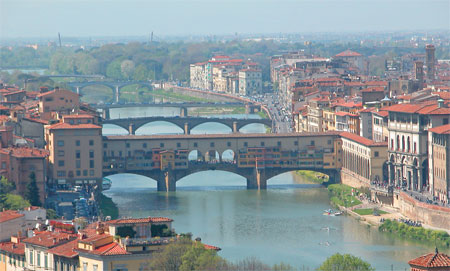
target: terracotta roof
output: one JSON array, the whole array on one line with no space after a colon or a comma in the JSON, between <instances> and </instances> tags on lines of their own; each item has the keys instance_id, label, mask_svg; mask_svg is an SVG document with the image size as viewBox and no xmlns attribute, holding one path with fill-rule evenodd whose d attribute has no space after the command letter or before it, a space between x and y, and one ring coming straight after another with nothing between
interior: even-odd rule
<instances>
[{"instance_id":1,"label":"terracotta roof","mask_svg":"<svg viewBox=\"0 0 450 271\"><path fill-rule=\"evenodd\" d=\"M3 251L18 255L24 255L25 253L25 245L22 243L4 242L2 243L0 243L0 251Z\"/></svg>"},{"instance_id":2,"label":"terracotta roof","mask_svg":"<svg viewBox=\"0 0 450 271\"><path fill-rule=\"evenodd\" d=\"M384 87L367 87L369 88L362 89L361 92L384 92Z\"/></svg>"},{"instance_id":3,"label":"terracotta roof","mask_svg":"<svg viewBox=\"0 0 450 271\"><path fill-rule=\"evenodd\" d=\"M109 224L115 225L119 224L131 224L146 223L165 222L171 222L174 220L173 219L162 217L148 217L146 218L133 218L121 219L111 220L104 223Z\"/></svg>"},{"instance_id":4,"label":"terracotta roof","mask_svg":"<svg viewBox=\"0 0 450 271\"><path fill-rule=\"evenodd\" d=\"M86 253L91 254L108 256L117 255L124 255L131 254L128 252L117 243L113 242L99 247L93 250L90 250L76 249L77 251Z\"/></svg>"},{"instance_id":5,"label":"terracotta roof","mask_svg":"<svg viewBox=\"0 0 450 271\"><path fill-rule=\"evenodd\" d=\"M80 114L76 115L64 115L63 118L71 118L75 119L80 118L94 118L94 116L93 115L85 114Z\"/></svg>"},{"instance_id":6,"label":"terracotta roof","mask_svg":"<svg viewBox=\"0 0 450 271\"><path fill-rule=\"evenodd\" d=\"M374 114L384 117L386 117L390 114L389 113L388 111L381 110L377 112L374 112Z\"/></svg>"},{"instance_id":7,"label":"terracotta roof","mask_svg":"<svg viewBox=\"0 0 450 271\"><path fill-rule=\"evenodd\" d=\"M61 123L58 123L48 126L48 130L69 129L100 129L103 127L93 124L77 124Z\"/></svg>"},{"instance_id":8,"label":"terracotta roof","mask_svg":"<svg viewBox=\"0 0 450 271\"><path fill-rule=\"evenodd\" d=\"M38 118L24 117L23 119L30 121L39 123L47 125L48 123L49 122Z\"/></svg>"},{"instance_id":9,"label":"terracotta roof","mask_svg":"<svg viewBox=\"0 0 450 271\"><path fill-rule=\"evenodd\" d=\"M11 155L14 157L21 158L44 158L48 156L49 155L48 151L47 151L43 149L39 149L24 147L7 147L9 148L4 148L0 149L0 153Z\"/></svg>"},{"instance_id":10,"label":"terracotta roof","mask_svg":"<svg viewBox=\"0 0 450 271\"><path fill-rule=\"evenodd\" d=\"M427 130L430 132L431 132L439 134L450 134L450 124L446 124L448 125L444 125L436 127L429 129Z\"/></svg>"},{"instance_id":11,"label":"terracotta roof","mask_svg":"<svg viewBox=\"0 0 450 271\"><path fill-rule=\"evenodd\" d=\"M335 115L340 116L349 116L354 117L358 116L357 114L353 114L348 112L343 111L339 111L335 113Z\"/></svg>"},{"instance_id":12,"label":"terracotta roof","mask_svg":"<svg viewBox=\"0 0 450 271\"><path fill-rule=\"evenodd\" d=\"M14 210L5 210L7 211L0 212L0 223L1 223L18 218L24 216L24 214L21 214Z\"/></svg>"},{"instance_id":13,"label":"terracotta roof","mask_svg":"<svg viewBox=\"0 0 450 271\"><path fill-rule=\"evenodd\" d=\"M437 95L441 98L445 100L450 100L450 92L432 92L432 94Z\"/></svg>"},{"instance_id":14,"label":"terracotta roof","mask_svg":"<svg viewBox=\"0 0 450 271\"><path fill-rule=\"evenodd\" d=\"M79 241L79 242L84 243L92 243L96 241L104 239L109 238L112 236L106 233L102 233L104 234L95 234L87 238L80 240Z\"/></svg>"},{"instance_id":15,"label":"terracotta roof","mask_svg":"<svg viewBox=\"0 0 450 271\"><path fill-rule=\"evenodd\" d=\"M36 235L36 236L28 238L23 240L24 243L50 248L63 244L74 239L76 239L76 235L72 234L57 232L44 232L42 233Z\"/></svg>"},{"instance_id":16,"label":"terracotta roof","mask_svg":"<svg viewBox=\"0 0 450 271\"><path fill-rule=\"evenodd\" d=\"M374 142L374 141L360 136L349 132L341 132L340 136L350 140L351 140L366 146L387 146L387 142Z\"/></svg>"},{"instance_id":17,"label":"terracotta roof","mask_svg":"<svg viewBox=\"0 0 450 271\"><path fill-rule=\"evenodd\" d=\"M429 267L450 267L450 258L447 254L439 253L435 252L437 253L430 253L409 261L408 263L410 266Z\"/></svg>"},{"instance_id":18,"label":"terracotta roof","mask_svg":"<svg viewBox=\"0 0 450 271\"><path fill-rule=\"evenodd\" d=\"M72 258L77 256L78 254L78 252L74 250L77 248L78 244L78 239L75 239L71 241L66 243L52 248L48 250L48 253L51 253L55 255L64 257L68 258Z\"/></svg>"},{"instance_id":19,"label":"terracotta roof","mask_svg":"<svg viewBox=\"0 0 450 271\"><path fill-rule=\"evenodd\" d=\"M219 251L222 249L220 248L215 246L204 244L203 243L204 248L208 250L212 250Z\"/></svg>"},{"instance_id":20,"label":"terracotta roof","mask_svg":"<svg viewBox=\"0 0 450 271\"><path fill-rule=\"evenodd\" d=\"M351 57L362 56L362 55L356 52L349 50L345 50L347 51L344 51L334 56L337 57Z\"/></svg>"}]
</instances>

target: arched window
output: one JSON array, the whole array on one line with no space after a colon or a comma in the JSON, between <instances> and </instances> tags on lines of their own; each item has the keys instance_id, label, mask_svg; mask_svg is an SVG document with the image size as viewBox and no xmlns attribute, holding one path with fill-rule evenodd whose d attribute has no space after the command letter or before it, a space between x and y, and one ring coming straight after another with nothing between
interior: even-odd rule
<instances>
[{"instance_id":1,"label":"arched window","mask_svg":"<svg viewBox=\"0 0 450 271\"><path fill-rule=\"evenodd\" d=\"M398 134L397 137L397 150L400 150L400 138Z\"/></svg>"},{"instance_id":2,"label":"arched window","mask_svg":"<svg viewBox=\"0 0 450 271\"><path fill-rule=\"evenodd\" d=\"M407 140L407 152L410 152L411 150L411 145L410 138L408 135Z\"/></svg>"},{"instance_id":3,"label":"arched window","mask_svg":"<svg viewBox=\"0 0 450 271\"><path fill-rule=\"evenodd\" d=\"M402 151L405 151L405 138L406 137L402 136Z\"/></svg>"}]
</instances>

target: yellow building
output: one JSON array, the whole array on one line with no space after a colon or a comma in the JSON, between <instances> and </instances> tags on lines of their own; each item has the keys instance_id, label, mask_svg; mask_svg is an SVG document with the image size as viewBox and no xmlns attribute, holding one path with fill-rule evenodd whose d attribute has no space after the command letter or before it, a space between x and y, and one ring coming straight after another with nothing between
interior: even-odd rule
<instances>
[{"instance_id":1,"label":"yellow building","mask_svg":"<svg viewBox=\"0 0 450 271\"><path fill-rule=\"evenodd\" d=\"M20 237L12 236L10 242L6 242L0 243L0 271L19 271L24 270L25 264L25 245L21 242Z\"/></svg>"}]
</instances>

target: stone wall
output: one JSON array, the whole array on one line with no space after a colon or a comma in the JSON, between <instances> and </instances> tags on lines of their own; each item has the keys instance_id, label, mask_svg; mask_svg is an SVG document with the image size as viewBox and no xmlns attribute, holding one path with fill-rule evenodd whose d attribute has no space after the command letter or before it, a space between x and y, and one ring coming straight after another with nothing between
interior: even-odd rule
<instances>
[{"instance_id":1,"label":"stone wall","mask_svg":"<svg viewBox=\"0 0 450 271\"><path fill-rule=\"evenodd\" d=\"M443 228L450 230L450 208L429 204L422 202L417 201L405 192L400 192L400 195L394 195L394 206L399 208L400 212L404 215L413 220L421 221L426 224L434 227Z\"/></svg>"},{"instance_id":2,"label":"stone wall","mask_svg":"<svg viewBox=\"0 0 450 271\"><path fill-rule=\"evenodd\" d=\"M366 187L370 187L369 180L368 180L344 168L342 168L341 171L341 183L355 188Z\"/></svg>"}]
</instances>

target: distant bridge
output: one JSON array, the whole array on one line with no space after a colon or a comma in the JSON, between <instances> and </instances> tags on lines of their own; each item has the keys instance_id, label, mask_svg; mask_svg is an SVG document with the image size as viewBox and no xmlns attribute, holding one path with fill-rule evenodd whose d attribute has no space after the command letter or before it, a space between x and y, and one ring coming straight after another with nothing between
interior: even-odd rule
<instances>
[{"instance_id":1,"label":"distant bridge","mask_svg":"<svg viewBox=\"0 0 450 271\"><path fill-rule=\"evenodd\" d=\"M341 140L338 132L321 133L260 134L242 134L190 135L171 135L139 136L135 135L119 136L103 136L103 176L107 176L122 173L131 173L146 176L157 181L158 191L175 191L177 181L193 173L209 170L220 170L235 173L247 179L247 189L266 189L268 180L277 175L287 172L298 170L311 170L324 173L330 177L329 182L339 182L339 173L342 166L342 149ZM227 161L225 153L231 153L231 157ZM190 158L191 154L197 157Z\"/></svg>"},{"instance_id":2,"label":"distant bridge","mask_svg":"<svg viewBox=\"0 0 450 271\"><path fill-rule=\"evenodd\" d=\"M103 120L103 124L113 124L128 130L130 135L134 135L136 130L148 123L159 121L163 121L171 123L179 127L183 130L185 134L190 134L191 130L200 124L213 122L223 124L232 129L233 133L237 133L243 127L249 124L258 123L263 124L267 126L272 128L272 120L268 119L249 119L227 118L219 118L197 117L170 117L154 116L152 117L124 118L125 119L107 119Z\"/></svg>"},{"instance_id":3,"label":"distant bridge","mask_svg":"<svg viewBox=\"0 0 450 271\"><path fill-rule=\"evenodd\" d=\"M76 90L77 94L80 94L81 90L86 87L88 86L97 85L101 85L106 86L112 89L114 93L115 98L115 102L118 103L119 102L120 90L122 87L130 85L137 85L149 87L151 90L152 86L150 81L88 81L84 82L69 82L66 84Z\"/></svg>"},{"instance_id":4,"label":"distant bridge","mask_svg":"<svg viewBox=\"0 0 450 271\"><path fill-rule=\"evenodd\" d=\"M245 106L245 114L251 114L262 111L260 105L237 103L225 103L227 102L219 103L192 103L186 102L188 103L137 103L115 104L98 104L90 105L94 108L98 109L102 109L102 114L104 119L110 119L110 109L117 108L142 107L175 107L180 108L180 117L188 117L188 108L209 107L221 108L226 107L240 107Z\"/></svg>"}]
</instances>

